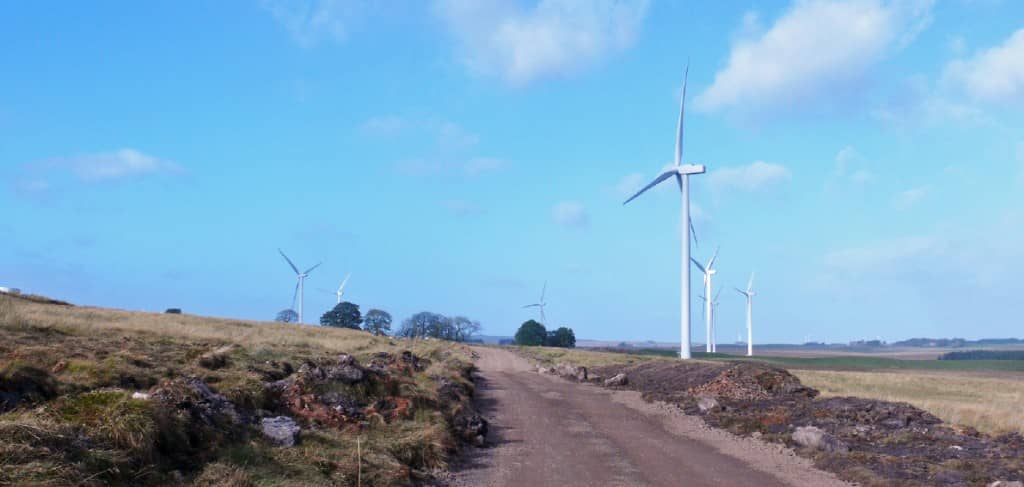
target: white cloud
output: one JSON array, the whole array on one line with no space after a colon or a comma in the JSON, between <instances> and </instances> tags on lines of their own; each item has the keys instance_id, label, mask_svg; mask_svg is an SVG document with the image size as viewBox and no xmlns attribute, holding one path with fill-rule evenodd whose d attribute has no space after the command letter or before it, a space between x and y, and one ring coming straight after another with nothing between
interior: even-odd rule
<instances>
[{"instance_id":1,"label":"white cloud","mask_svg":"<svg viewBox=\"0 0 1024 487\"><path fill-rule=\"evenodd\" d=\"M590 226L590 218L583 204L575 201L565 201L557 204L553 207L552 214L553 221L557 224L568 228L579 229L584 229Z\"/></svg>"},{"instance_id":2,"label":"white cloud","mask_svg":"<svg viewBox=\"0 0 1024 487\"><path fill-rule=\"evenodd\" d=\"M894 207L903 210L908 209L914 206L924 199L929 193L931 189L927 186L923 186L919 187L913 188L898 193L894 201Z\"/></svg>"},{"instance_id":3,"label":"white cloud","mask_svg":"<svg viewBox=\"0 0 1024 487\"><path fill-rule=\"evenodd\" d=\"M346 25L355 15L360 7L359 2L353 2L342 0L263 0L261 4L288 32L299 46L306 48L311 48L322 42L327 41L339 42L344 40L347 32Z\"/></svg>"},{"instance_id":4,"label":"white cloud","mask_svg":"<svg viewBox=\"0 0 1024 487\"><path fill-rule=\"evenodd\" d=\"M541 78L573 72L596 63L608 55L624 50L632 45L647 10L648 0L541 0L536 6L527 9L519 8L509 2L487 1L435 0L435 10L459 41L463 61L471 71L485 75L497 76L514 85L523 85Z\"/></svg>"},{"instance_id":5,"label":"white cloud","mask_svg":"<svg viewBox=\"0 0 1024 487\"><path fill-rule=\"evenodd\" d=\"M624 199L628 198L634 194L644 185L644 175L640 173L632 173L625 176L615 185L614 189L616 196Z\"/></svg>"},{"instance_id":6,"label":"white cloud","mask_svg":"<svg viewBox=\"0 0 1024 487\"><path fill-rule=\"evenodd\" d=\"M887 275L904 270L914 262L922 259L938 257L944 253L944 249L935 238L924 236L913 236L888 240L862 246L838 250L825 254L824 263L828 269L851 275L858 275L878 277L881 273Z\"/></svg>"},{"instance_id":7,"label":"white cloud","mask_svg":"<svg viewBox=\"0 0 1024 487\"><path fill-rule=\"evenodd\" d=\"M870 171L862 167L863 163L863 157L853 146L847 145L840 149L834 158L835 162L835 169L832 176L826 184L826 190L837 189L837 186L845 186L848 182L857 185L864 185L874 180L874 174Z\"/></svg>"},{"instance_id":8,"label":"white cloud","mask_svg":"<svg viewBox=\"0 0 1024 487\"><path fill-rule=\"evenodd\" d=\"M977 100L989 102L1014 101L1024 101L1024 28L1015 32L1002 44L980 52L969 60L954 60L947 65L943 78L962 87L969 96Z\"/></svg>"},{"instance_id":9,"label":"white cloud","mask_svg":"<svg viewBox=\"0 0 1024 487\"><path fill-rule=\"evenodd\" d=\"M746 191L757 191L790 179L791 175L789 170L782 165L760 161L756 161L750 165L722 168L711 172L709 179L710 184L717 191L731 189Z\"/></svg>"},{"instance_id":10,"label":"white cloud","mask_svg":"<svg viewBox=\"0 0 1024 487\"><path fill-rule=\"evenodd\" d=\"M697 108L709 111L733 108L746 110L782 106L806 99L829 97L834 88L854 83L872 66L894 49L900 48L911 40L930 22L931 0L882 1L878 0L797 0L791 9L781 16L769 30L759 37L736 40L733 46L726 66L716 74L713 84L696 98Z\"/></svg>"},{"instance_id":11,"label":"white cloud","mask_svg":"<svg viewBox=\"0 0 1024 487\"><path fill-rule=\"evenodd\" d=\"M134 149L127 148L112 152L81 156L55 161L56 165L70 168L82 181L93 182L113 180L150 174L179 172L181 168L177 165L143 153Z\"/></svg>"}]
</instances>

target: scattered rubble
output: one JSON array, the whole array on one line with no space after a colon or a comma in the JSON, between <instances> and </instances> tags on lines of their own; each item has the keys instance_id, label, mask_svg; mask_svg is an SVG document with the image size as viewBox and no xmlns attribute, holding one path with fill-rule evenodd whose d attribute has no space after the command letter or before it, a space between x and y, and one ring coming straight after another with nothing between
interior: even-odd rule
<instances>
[{"instance_id":1,"label":"scattered rubble","mask_svg":"<svg viewBox=\"0 0 1024 487\"><path fill-rule=\"evenodd\" d=\"M623 373L620 373L608 379L603 381L604 387L619 387L624 386L628 384L628 379L627 375Z\"/></svg>"}]
</instances>

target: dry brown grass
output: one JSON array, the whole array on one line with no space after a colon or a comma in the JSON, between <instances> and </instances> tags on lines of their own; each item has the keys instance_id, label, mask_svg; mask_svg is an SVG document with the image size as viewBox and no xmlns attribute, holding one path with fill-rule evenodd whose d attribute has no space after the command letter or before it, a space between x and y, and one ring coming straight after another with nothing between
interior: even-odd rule
<instances>
[{"instance_id":1,"label":"dry brown grass","mask_svg":"<svg viewBox=\"0 0 1024 487\"><path fill-rule=\"evenodd\" d=\"M521 355L540 364L549 366L564 362L587 367L595 367L611 365L629 365L654 361L675 360L669 358L651 355L635 355L623 353L590 351L578 349L574 349L547 347L515 347L516 351Z\"/></svg>"},{"instance_id":2,"label":"dry brown grass","mask_svg":"<svg viewBox=\"0 0 1024 487\"><path fill-rule=\"evenodd\" d=\"M985 377L970 373L944 372L864 372L805 370L790 370L805 384L820 390L823 396L853 396L890 401L906 402L929 412L949 423L976 428L980 431L993 434L1024 431L1024 376L1016 378L1009 374L1002 377Z\"/></svg>"}]
</instances>

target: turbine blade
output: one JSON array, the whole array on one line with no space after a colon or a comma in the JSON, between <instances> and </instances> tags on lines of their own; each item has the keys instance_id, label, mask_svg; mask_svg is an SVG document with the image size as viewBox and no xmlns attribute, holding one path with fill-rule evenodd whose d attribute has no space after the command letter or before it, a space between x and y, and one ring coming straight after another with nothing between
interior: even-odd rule
<instances>
[{"instance_id":1,"label":"turbine blade","mask_svg":"<svg viewBox=\"0 0 1024 487\"><path fill-rule=\"evenodd\" d=\"M279 247L279 252L284 258L294 271L296 274L300 274L300 272L293 262L286 256L280 248Z\"/></svg>"},{"instance_id":2,"label":"turbine blade","mask_svg":"<svg viewBox=\"0 0 1024 487\"><path fill-rule=\"evenodd\" d=\"M692 237L695 247L699 247L699 243L697 237L697 235L691 218L690 217L689 221L690 233Z\"/></svg>"},{"instance_id":3,"label":"turbine blade","mask_svg":"<svg viewBox=\"0 0 1024 487\"><path fill-rule=\"evenodd\" d=\"M308 274L313 270L318 267L322 264L322 262L313 266L305 271L304 274Z\"/></svg>"},{"instance_id":4,"label":"turbine blade","mask_svg":"<svg viewBox=\"0 0 1024 487\"><path fill-rule=\"evenodd\" d=\"M631 201L635 199L640 195L673 175L679 175L675 170L670 170L662 173L650 183L632 196L623 203L623 205L627 204Z\"/></svg>"},{"instance_id":5,"label":"turbine blade","mask_svg":"<svg viewBox=\"0 0 1024 487\"><path fill-rule=\"evenodd\" d=\"M541 303L545 302L544 301L545 296L546 292L546 287L547 281L545 281L542 288L542 292L540 300Z\"/></svg>"},{"instance_id":6,"label":"turbine blade","mask_svg":"<svg viewBox=\"0 0 1024 487\"><path fill-rule=\"evenodd\" d=\"M747 291L748 293L752 291L752 285L754 278L754 272L752 272L750 278L748 282Z\"/></svg>"},{"instance_id":7,"label":"turbine blade","mask_svg":"<svg viewBox=\"0 0 1024 487\"><path fill-rule=\"evenodd\" d=\"M351 275L351 273L349 273L343 281L339 287L337 292L340 293L342 292Z\"/></svg>"},{"instance_id":8,"label":"turbine blade","mask_svg":"<svg viewBox=\"0 0 1024 487\"><path fill-rule=\"evenodd\" d=\"M746 296L747 294L748 293L738 288L734 287L734 288L737 292L742 294Z\"/></svg>"},{"instance_id":9,"label":"turbine blade","mask_svg":"<svg viewBox=\"0 0 1024 487\"><path fill-rule=\"evenodd\" d=\"M715 261L717 257L720 247L716 247L716 249L714 253L707 266L708 269L712 269Z\"/></svg>"},{"instance_id":10,"label":"turbine blade","mask_svg":"<svg viewBox=\"0 0 1024 487\"><path fill-rule=\"evenodd\" d=\"M680 110L677 128L677 135L675 151L675 157L674 164L678 167L681 163L683 152L684 117L684 113L689 62L688 60L684 76L684 84L680 104Z\"/></svg>"},{"instance_id":11,"label":"turbine blade","mask_svg":"<svg viewBox=\"0 0 1024 487\"><path fill-rule=\"evenodd\" d=\"M293 299L291 307L291 309L295 310L295 304L297 299L299 287L299 283L297 281L294 291L293 295Z\"/></svg>"},{"instance_id":12,"label":"turbine blade","mask_svg":"<svg viewBox=\"0 0 1024 487\"><path fill-rule=\"evenodd\" d=\"M526 305L522 307L524 308L539 307L542 305L538 304L529 304L531 305Z\"/></svg>"},{"instance_id":13,"label":"turbine blade","mask_svg":"<svg viewBox=\"0 0 1024 487\"><path fill-rule=\"evenodd\" d=\"M695 265L705 274L707 273L707 270L697 261L692 257L690 258L691 262Z\"/></svg>"},{"instance_id":14,"label":"turbine blade","mask_svg":"<svg viewBox=\"0 0 1024 487\"><path fill-rule=\"evenodd\" d=\"M713 303L716 304L717 304L719 296L722 290L721 287L716 293L714 297Z\"/></svg>"}]
</instances>

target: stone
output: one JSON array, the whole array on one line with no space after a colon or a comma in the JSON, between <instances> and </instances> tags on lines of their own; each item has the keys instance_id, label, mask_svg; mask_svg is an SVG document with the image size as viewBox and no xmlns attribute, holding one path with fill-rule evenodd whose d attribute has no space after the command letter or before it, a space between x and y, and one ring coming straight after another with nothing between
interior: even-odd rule
<instances>
[{"instance_id":1,"label":"stone","mask_svg":"<svg viewBox=\"0 0 1024 487\"><path fill-rule=\"evenodd\" d=\"M989 484L988 483L988 487L1024 487L1024 482L1020 481L1005 481L1001 480L999 481L995 481Z\"/></svg>"},{"instance_id":2,"label":"stone","mask_svg":"<svg viewBox=\"0 0 1024 487\"><path fill-rule=\"evenodd\" d=\"M262 432L265 437L278 446L290 447L295 446L298 442L301 429L291 418L284 416L279 416L270 418L263 418L261 421Z\"/></svg>"},{"instance_id":3,"label":"stone","mask_svg":"<svg viewBox=\"0 0 1024 487\"><path fill-rule=\"evenodd\" d=\"M797 427L792 436L794 442L804 447L827 452L838 453L847 453L849 449L847 445L819 428L812 426Z\"/></svg>"},{"instance_id":4,"label":"stone","mask_svg":"<svg viewBox=\"0 0 1024 487\"><path fill-rule=\"evenodd\" d=\"M604 381L604 385L607 387L617 387L624 386L628 384L628 379L627 375L623 373L620 373Z\"/></svg>"},{"instance_id":5,"label":"stone","mask_svg":"<svg viewBox=\"0 0 1024 487\"><path fill-rule=\"evenodd\" d=\"M134 392L132 395L132 399L139 400L149 400L151 396L147 393L138 392Z\"/></svg>"},{"instance_id":6,"label":"stone","mask_svg":"<svg viewBox=\"0 0 1024 487\"><path fill-rule=\"evenodd\" d=\"M697 402L698 409L703 413L706 413L710 411L714 410L720 407L719 403L714 397L706 396L699 396Z\"/></svg>"}]
</instances>

